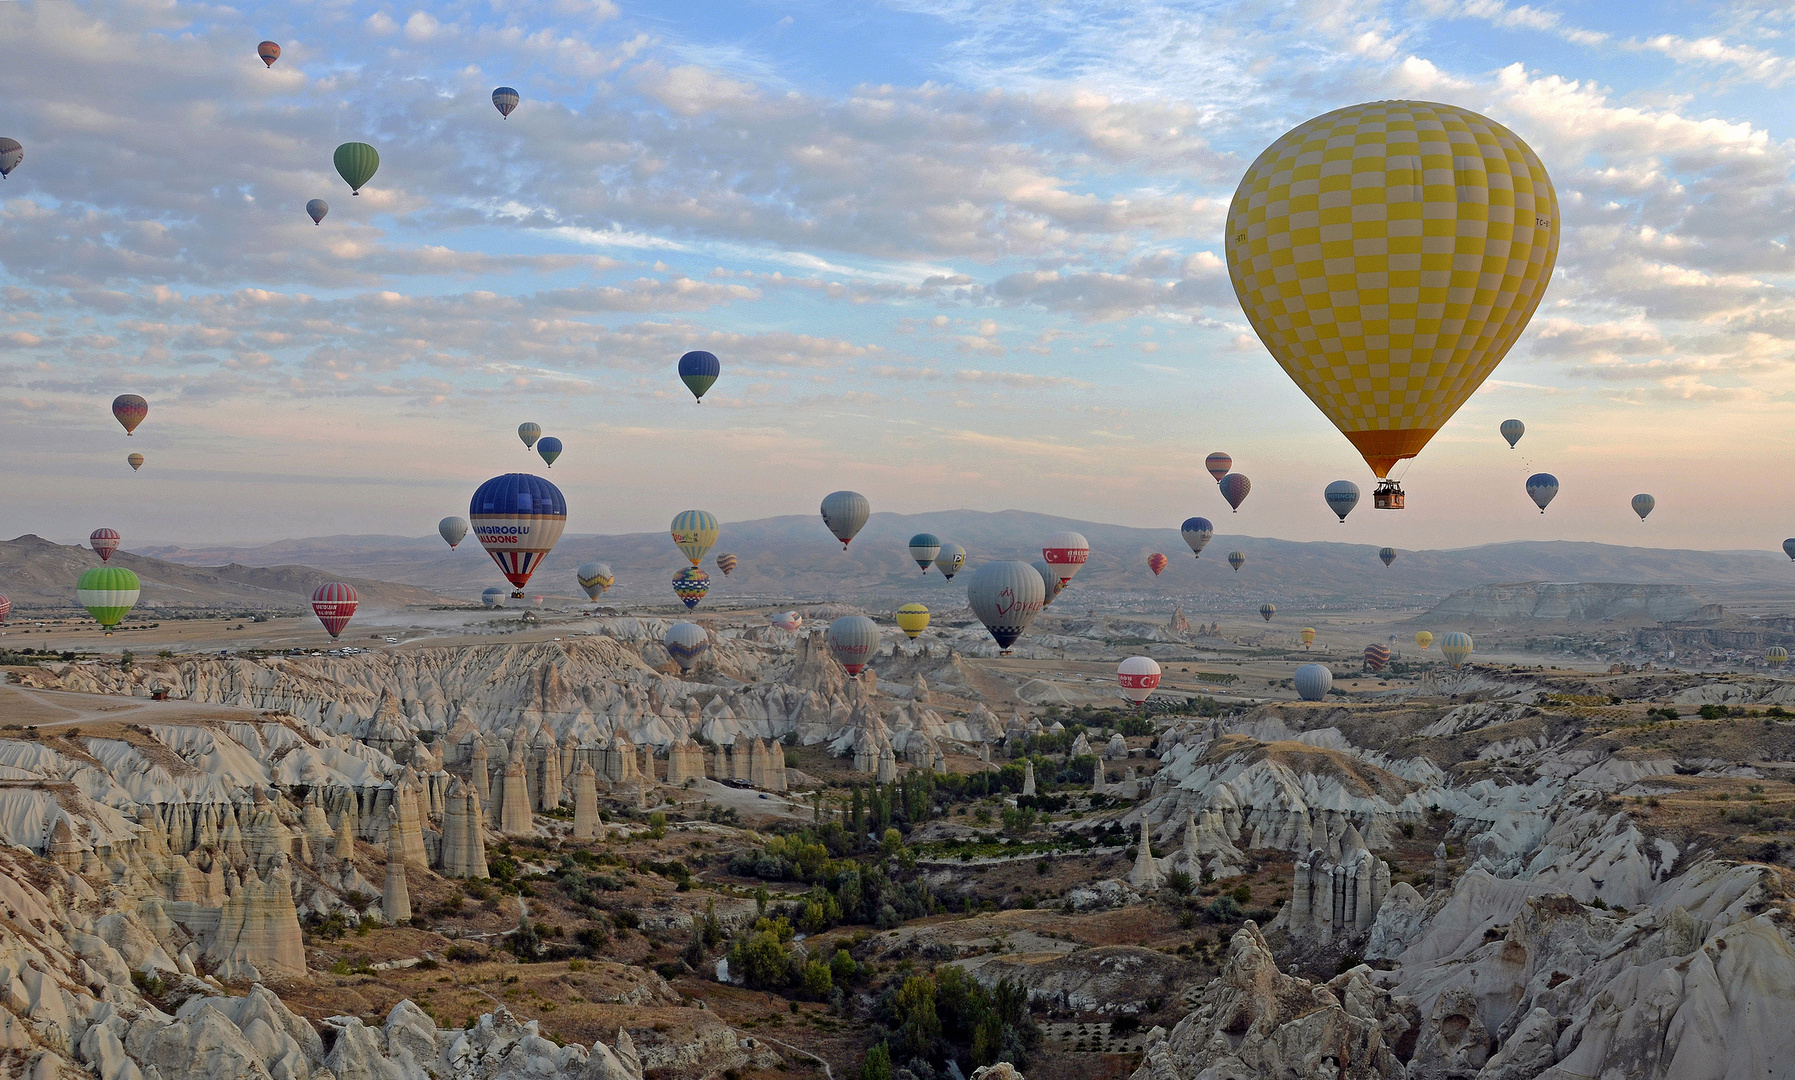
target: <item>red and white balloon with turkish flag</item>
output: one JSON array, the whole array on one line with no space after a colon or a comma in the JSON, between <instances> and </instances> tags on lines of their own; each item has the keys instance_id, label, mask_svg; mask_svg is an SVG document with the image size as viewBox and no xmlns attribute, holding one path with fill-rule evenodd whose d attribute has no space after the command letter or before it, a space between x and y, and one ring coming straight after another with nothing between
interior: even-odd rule
<instances>
[{"instance_id":1,"label":"red and white balloon with turkish flag","mask_svg":"<svg viewBox=\"0 0 1795 1080\"><path fill-rule=\"evenodd\" d=\"M1161 678L1161 668L1151 657L1133 656L1122 661L1118 668L1118 681L1123 690L1124 695L1137 704L1142 703L1159 685Z\"/></svg>"},{"instance_id":2,"label":"red and white balloon with turkish flag","mask_svg":"<svg viewBox=\"0 0 1795 1080\"><path fill-rule=\"evenodd\" d=\"M357 610L359 598L355 590L349 584L341 582L328 582L316 588L311 599L312 609L334 641L346 627Z\"/></svg>"},{"instance_id":3,"label":"red and white balloon with turkish flag","mask_svg":"<svg viewBox=\"0 0 1795 1080\"><path fill-rule=\"evenodd\" d=\"M1064 530L1049 537L1043 546L1043 558L1058 576L1060 589L1064 588L1087 561L1090 551L1089 543L1080 533Z\"/></svg>"}]
</instances>

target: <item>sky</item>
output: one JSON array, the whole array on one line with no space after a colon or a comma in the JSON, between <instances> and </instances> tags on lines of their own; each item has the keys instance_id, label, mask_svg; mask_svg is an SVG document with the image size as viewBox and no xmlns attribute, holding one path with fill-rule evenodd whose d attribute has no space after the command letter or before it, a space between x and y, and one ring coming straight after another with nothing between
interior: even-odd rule
<instances>
[{"instance_id":1,"label":"sky","mask_svg":"<svg viewBox=\"0 0 1795 1080\"><path fill-rule=\"evenodd\" d=\"M829 490L859 489L877 510L1019 509L1168 530L1201 513L1226 532L1424 548L1550 538L1697 548L1776 548L1795 528L1789 468L1795 446L1795 177L1795 4L1405 2L1163 3L510 0L502 4L69 2L0 2L0 132L26 149L0 193L0 529L70 541L106 524L136 543L243 543L340 533L425 535L497 472L542 471L566 492L573 534L652 530L692 506L728 521L814 511ZM1229 285L1219 233L1244 169L1280 133L1327 110L1385 97L1449 101L1508 125L1546 162L1564 213L1558 268L1530 328L1493 375L1404 474L1408 510L1373 511L1368 468L1254 338ZM345 140L376 145L381 169L358 197L333 171L332 149ZM698 406L674 376L687 349L715 351L724 376ZM1202 461L1226 450L1254 489L1231 516ZM564 440L565 455L547 472L514 433L525 420ZM1368 497L1342 526L1321 498L1332 479L1356 480ZM148 398L150 418L128 438L108 410L123 391ZM1563 490L1544 516L1526 498L1525 476L1554 472ZM508 120L489 101L501 83L523 97ZM1496 432L1512 415L1528 425L1515 451ZM1658 500L1643 524L1628 507L1636 491ZM271 69L255 55L265 37L284 49ZM332 210L314 227L303 204L321 196Z\"/></svg>"}]
</instances>

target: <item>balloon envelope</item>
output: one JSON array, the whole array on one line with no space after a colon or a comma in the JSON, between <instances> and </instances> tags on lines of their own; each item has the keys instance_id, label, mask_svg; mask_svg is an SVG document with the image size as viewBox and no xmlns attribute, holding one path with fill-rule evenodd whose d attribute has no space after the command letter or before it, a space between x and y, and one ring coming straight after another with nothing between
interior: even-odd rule
<instances>
[{"instance_id":1,"label":"balloon envelope","mask_svg":"<svg viewBox=\"0 0 1795 1080\"><path fill-rule=\"evenodd\" d=\"M365 143L351 142L340 145L334 153L334 164L340 175L350 186L354 195L359 195L359 189L373 177L379 166L379 154L374 147Z\"/></svg>"},{"instance_id":2,"label":"balloon envelope","mask_svg":"<svg viewBox=\"0 0 1795 1080\"><path fill-rule=\"evenodd\" d=\"M779 629L794 632L801 628L803 619L796 611L786 611L774 615L770 617L772 624Z\"/></svg>"},{"instance_id":3,"label":"balloon envelope","mask_svg":"<svg viewBox=\"0 0 1795 1080\"><path fill-rule=\"evenodd\" d=\"M835 619L827 629L826 640L831 653L851 677L856 676L865 668L877 651L880 634L876 623L866 616L850 615Z\"/></svg>"},{"instance_id":4,"label":"balloon envelope","mask_svg":"<svg viewBox=\"0 0 1795 1080\"><path fill-rule=\"evenodd\" d=\"M520 97L516 89L506 86L501 86L493 90L491 97L494 105L503 117L507 118L519 103Z\"/></svg>"},{"instance_id":5,"label":"balloon envelope","mask_svg":"<svg viewBox=\"0 0 1795 1080\"><path fill-rule=\"evenodd\" d=\"M1227 561L1237 573L1244 564L1247 559L1243 552L1237 551L1232 551L1227 557Z\"/></svg>"},{"instance_id":6,"label":"balloon envelope","mask_svg":"<svg viewBox=\"0 0 1795 1080\"><path fill-rule=\"evenodd\" d=\"M708 575L702 570L694 566L681 569L673 576L672 583L675 593L688 609L695 608L708 592L710 585Z\"/></svg>"},{"instance_id":7,"label":"balloon envelope","mask_svg":"<svg viewBox=\"0 0 1795 1080\"><path fill-rule=\"evenodd\" d=\"M1030 564L1014 561L1000 561L986 564L975 571L968 584L968 602L974 613L984 624L1001 649L1007 651L1043 607L1046 594L1042 576Z\"/></svg>"},{"instance_id":8,"label":"balloon envelope","mask_svg":"<svg viewBox=\"0 0 1795 1080\"><path fill-rule=\"evenodd\" d=\"M135 394L122 394L115 398L112 404L112 413L130 435L147 416L148 406L145 399Z\"/></svg>"},{"instance_id":9,"label":"balloon envelope","mask_svg":"<svg viewBox=\"0 0 1795 1080\"><path fill-rule=\"evenodd\" d=\"M1235 512L1250 492L1251 486L1250 480L1242 474L1230 473L1221 479L1219 486L1223 496Z\"/></svg>"},{"instance_id":10,"label":"balloon envelope","mask_svg":"<svg viewBox=\"0 0 1795 1080\"><path fill-rule=\"evenodd\" d=\"M9 598L0 594L0 624L4 624L12 606Z\"/></svg>"},{"instance_id":11,"label":"balloon envelope","mask_svg":"<svg viewBox=\"0 0 1795 1080\"><path fill-rule=\"evenodd\" d=\"M1059 587L1063 589L1084 565L1090 553L1090 546L1085 537L1074 531L1062 531L1049 537L1043 546L1043 558L1058 576Z\"/></svg>"},{"instance_id":12,"label":"balloon envelope","mask_svg":"<svg viewBox=\"0 0 1795 1080\"><path fill-rule=\"evenodd\" d=\"M1543 515L1547 506L1555 497L1559 490L1559 483L1553 474L1538 473L1529 477L1526 482L1526 492L1539 508Z\"/></svg>"},{"instance_id":13,"label":"balloon envelope","mask_svg":"<svg viewBox=\"0 0 1795 1080\"><path fill-rule=\"evenodd\" d=\"M1434 635L1431 632L1423 630L1416 633L1415 638L1416 644L1424 651L1429 647L1434 639Z\"/></svg>"},{"instance_id":14,"label":"balloon envelope","mask_svg":"<svg viewBox=\"0 0 1795 1080\"><path fill-rule=\"evenodd\" d=\"M1634 496L1631 501L1632 508L1642 521L1651 513L1655 506L1655 498L1649 494L1641 493Z\"/></svg>"},{"instance_id":15,"label":"balloon envelope","mask_svg":"<svg viewBox=\"0 0 1795 1080\"><path fill-rule=\"evenodd\" d=\"M841 541L845 550L851 540L864 525L870 513L870 505L865 497L858 492L844 490L834 492L825 497L821 505L821 515L825 524L836 538Z\"/></svg>"},{"instance_id":16,"label":"balloon envelope","mask_svg":"<svg viewBox=\"0 0 1795 1080\"><path fill-rule=\"evenodd\" d=\"M1118 666L1118 682L1127 698L1137 704L1144 702L1161 681L1161 668L1151 657L1135 656L1124 659Z\"/></svg>"},{"instance_id":17,"label":"balloon envelope","mask_svg":"<svg viewBox=\"0 0 1795 1080\"><path fill-rule=\"evenodd\" d=\"M678 361L678 373L681 380L694 395L695 401L700 401L720 375L720 361L714 354L707 351L698 350L685 353Z\"/></svg>"},{"instance_id":18,"label":"balloon envelope","mask_svg":"<svg viewBox=\"0 0 1795 1080\"><path fill-rule=\"evenodd\" d=\"M1222 452L1213 452L1206 457L1205 468L1218 483L1231 470L1233 461L1230 455Z\"/></svg>"},{"instance_id":19,"label":"balloon envelope","mask_svg":"<svg viewBox=\"0 0 1795 1080\"><path fill-rule=\"evenodd\" d=\"M448 543L453 551L466 536L470 527L468 521L460 517L450 516L439 520L439 535Z\"/></svg>"},{"instance_id":20,"label":"balloon envelope","mask_svg":"<svg viewBox=\"0 0 1795 1080\"><path fill-rule=\"evenodd\" d=\"M1293 681L1299 696L1306 701L1322 701L1331 688L1332 680L1331 670L1323 664L1312 664L1300 665L1295 671Z\"/></svg>"},{"instance_id":21,"label":"balloon envelope","mask_svg":"<svg viewBox=\"0 0 1795 1080\"><path fill-rule=\"evenodd\" d=\"M358 607L359 599L355 589L346 583L333 582L320 585L312 594L311 603L313 611L333 640L337 639L350 621Z\"/></svg>"},{"instance_id":22,"label":"balloon envelope","mask_svg":"<svg viewBox=\"0 0 1795 1080\"><path fill-rule=\"evenodd\" d=\"M527 448L532 448L542 434L542 429L540 425L532 422L527 422L519 425L517 432L520 439Z\"/></svg>"},{"instance_id":23,"label":"balloon envelope","mask_svg":"<svg viewBox=\"0 0 1795 1080\"><path fill-rule=\"evenodd\" d=\"M7 177L21 162L23 158L23 150L20 143L10 138L0 138L0 179Z\"/></svg>"},{"instance_id":24,"label":"balloon envelope","mask_svg":"<svg viewBox=\"0 0 1795 1080\"><path fill-rule=\"evenodd\" d=\"M925 574L940 552L942 545L938 537L929 533L918 533L911 538L908 546L910 555Z\"/></svg>"},{"instance_id":25,"label":"balloon envelope","mask_svg":"<svg viewBox=\"0 0 1795 1080\"><path fill-rule=\"evenodd\" d=\"M601 562L588 562L581 565L576 572L576 580L590 600L595 600L612 586L615 577L608 564Z\"/></svg>"},{"instance_id":26,"label":"balloon envelope","mask_svg":"<svg viewBox=\"0 0 1795 1080\"><path fill-rule=\"evenodd\" d=\"M492 478L477 489L470 503L469 521L475 536L517 591L512 595L521 597L523 587L560 538L566 523L567 509L563 494L548 480L525 473L511 473Z\"/></svg>"},{"instance_id":27,"label":"balloon envelope","mask_svg":"<svg viewBox=\"0 0 1795 1080\"><path fill-rule=\"evenodd\" d=\"M547 466L552 467L553 462L563 453L563 445L560 439L551 436L539 438L534 448Z\"/></svg>"},{"instance_id":28,"label":"balloon envelope","mask_svg":"<svg viewBox=\"0 0 1795 1080\"><path fill-rule=\"evenodd\" d=\"M1789 655L1787 649L1781 646L1771 646L1766 653L1766 660L1771 669L1779 669L1786 664Z\"/></svg>"},{"instance_id":29,"label":"balloon envelope","mask_svg":"<svg viewBox=\"0 0 1795 1080\"><path fill-rule=\"evenodd\" d=\"M1783 543L1783 549L1788 556L1795 561L1795 538L1787 538Z\"/></svg>"},{"instance_id":30,"label":"balloon envelope","mask_svg":"<svg viewBox=\"0 0 1795 1080\"><path fill-rule=\"evenodd\" d=\"M1381 643L1373 643L1366 646L1363 654L1364 664L1367 669L1373 672L1380 672L1386 667L1391 657L1391 651L1388 646Z\"/></svg>"},{"instance_id":31,"label":"balloon envelope","mask_svg":"<svg viewBox=\"0 0 1795 1080\"><path fill-rule=\"evenodd\" d=\"M132 609L140 596L141 584L137 576L129 569L106 566L88 569L77 581L77 600L106 630L108 634Z\"/></svg>"},{"instance_id":32,"label":"balloon envelope","mask_svg":"<svg viewBox=\"0 0 1795 1080\"><path fill-rule=\"evenodd\" d=\"M1347 480L1338 480L1328 484L1324 491L1324 498L1329 508L1338 515L1340 522L1344 523L1347 516L1360 500L1360 490L1356 484Z\"/></svg>"},{"instance_id":33,"label":"balloon envelope","mask_svg":"<svg viewBox=\"0 0 1795 1080\"><path fill-rule=\"evenodd\" d=\"M1299 632L1299 636L1305 648L1312 645L1316 637L1316 630L1311 627L1304 627Z\"/></svg>"},{"instance_id":34,"label":"balloon envelope","mask_svg":"<svg viewBox=\"0 0 1795 1080\"><path fill-rule=\"evenodd\" d=\"M1063 585L1054 569L1043 559L1033 560L1030 565L1041 576L1044 591L1043 602L1043 607L1049 606L1063 589Z\"/></svg>"},{"instance_id":35,"label":"balloon envelope","mask_svg":"<svg viewBox=\"0 0 1795 1080\"><path fill-rule=\"evenodd\" d=\"M1181 526L1181 535L1196 557L1200 557L1200 552L1214 536L1214 525L1206 518L1198 516L1186 519Z\"/></svg>"},{"instance_id":36,"label":"balloon envelope","mask_svg":"<svg viewBox=\"0 0 1795 1080\"><path fill-rule=\"evenodd\" d=\"M1517 419L1510 419L1502 422L1499 429L1500 433L1508 443L1511 449L1514 448L1524 433L1525 429L1523 422Z\"/></svg>"},{"instance_id":37,"label":"balloon envelope","mask_svg":"<svg viewBox=\"0 0 1795 1080\"><path fill-rule=\"evenodd\" d=\"M1391 547L1384 547L1379 550L1378 556L1385 566L1390 566L1394 562L1397 556L1397 550Z\"/></svg>"},{"instance_id":38,"label":"balloon envelope","mask_svg":"<svg viewBox=\"0 0 1795 1080\"><path fill-rule=\"evenodd\" d=\"M731 553L722 553L716 557L715 562L718 568L728 577L739 564L738 557Z\"/></svg>"},{"instance_id":39,"label":"balloon envelope","mask_svg":"<svg viewBox=\"0 0 1795 1080\"><path fill-rule=\"evenodd\" d=\"M936 558L933 565L950 581L963 567L967 554L963 546L948 542L942 546L940 553Z\"/></svg>"},{"instance_id":40,"label":"balloon envelope","mask_svg":"<svg viewBox=\"0 0 1795 1080\"><path fill-rule=\"evenodd\" d=\"M1267 602L1261 605L1258 610L1264 620L1268 623L1275 614L1277 609L1274 604Z\"/></svg>"},{"instance_id":41,"label":"balloon envelope","mask_svg":"<svg viewBox=\"0 0 1795 1080\"><path fill-rule=\"evenodd\" d=\"M329 211L329 205L325 199L315 198L308 201L305 206L306 211L313 221L315 225L319 224Z\"/></svg>"},{"instance_id":42,"label":"balloon envelope","mask_svg":"<svg viewBox=\"0 0 1795 1080\"><path fill-rule=\"evenodd\" d=\"M1306 121L1273 142L1250 166L1230 203L1225 236L1226 260L1234 290L1251 325L1284 371L1358 450L1379 478L1385 478L1397 461L1415 456L1490 374L1522 332L1542 299L1557 253L1561 217L1551 182L1537 155L1511 131L1475 112L1439 103L1386 100L1349 106Z\"/></svg>"},{"instance_id":43,"label":"balloon envelope","mask_svg":"<svg viewBox=\"0 0 1795 1080\"><path fill-rule=\"evenodd\" d=\"M490 609L502 607L506 596L506 590L495 586L486 588L481 595L481 602L485 608Z\"/></svg>"},{"instance_id":44,"label":"balloon envelope","mask_svg":"<svg viewBox=\"0 0 1795 1080\"><path fill-rule=\"evenodd\" d=\"M710 513L699 510L687 510L680 513L673 519L670 528L672 541L689 560L694 567L698 566L716 542L720 531L717 519Z\"/></svg>"},{"instance_id":45,"label":"balloon envelope","mask_svg":"<svg viewBox=\"0 0 1795 1080\"><path fill-rule=\"evenodd\" d=\"M112 554L117 551L121 543L121 538L118 532L109 528L99 528L90 534L90 546L101 558L103 562L109 561Z\"/></svg>"},{"instance_id":46,"label":"balloon envelope","mask_svg":"<svg viewBox=\"0 0 1795 1080\"><path fill-rule=\"evenodd\" d=\"M281 47L273 41L261 41L258 46L258 55L264 62L266 67L270 67L281 57Z\"/></svg>"},{"instance_id":47,"label":"balloon envelope","mask_svg":"<svg viewBox=\"0 0 1795 1080\"><path fill-rule=\"evenodd\" d=\"M143 454L134 452L127 456L127 462L134 471L138 471L145 462L145 458Z\"/></svg>"},{"instance_id":48,"label":"balloon envelope","mask_svg":"<svg viewBox=\"0 0 1795 1080\"><path fill-rule=\"evenodd\" d=\"M919 603L908 603L899 608L895 614L896 621L900 629L913 641L929 626L930 616L929 608Z\"/></svg>"},{"instance_id":49,"label":"balloon envelope","mask_svg":"<svg viewBox=\"0 0 1795 1080\"><path fill-rule=\"evenodd\" d=\"M1473 652L1474 644L1470 635L1462 632L1453 632L1445 635L1441 642L1441 652L1455 669Z\"/></svg>"},{"instance_id":50,"label":"balloon envelope","mask_svg":"<svg viewBox=\"0 0 1795 1080\"><path fill-rule=\"evenodd\" d=\"M663 637L663 644L683 671L690 671L709 648L708 636L703 628L691 622L679 622L668 628Z\"/></svg>"},{"instance_id":51,"label":"balloon envelope","mask_svg":"<svg viewBox=\"0 0 1795 1080\"><path fill-rule=\"evenodd\" d=\"M1155 552L1149 554L1146 561L1149 568L1155 576L1159 576L1168 563L1167 557L1162 553Z\"/></svg>"}]
</instances>

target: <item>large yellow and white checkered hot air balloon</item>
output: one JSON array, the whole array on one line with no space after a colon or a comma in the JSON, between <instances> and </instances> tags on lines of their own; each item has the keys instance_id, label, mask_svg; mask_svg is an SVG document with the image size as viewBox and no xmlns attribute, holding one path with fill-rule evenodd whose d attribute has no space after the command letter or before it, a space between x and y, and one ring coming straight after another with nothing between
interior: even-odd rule
<instances>
[{"instance_id":1,"label":"large yellow and white checkered hot air balloon","mask_svg":"<svg viewBox=\"0 0 1795 1080\"><path fill-rule=\"evenodd\" d=\"M1498 365L1537 309L1555 264L1560 232L1559 206L1547 172L1535 152L1505 127L1469 110L1432 102L1380 101L1343 108L1309 120L1279 138L1254 161L1236 191L1227 219L1226 257L1235 291L1253 328L1286 373L1347 437L1382 481L1374 499L1379 508L1401 509L1402 491L1387 475L1397 463L1418 453Z\"/></svg>"}]
</instances>

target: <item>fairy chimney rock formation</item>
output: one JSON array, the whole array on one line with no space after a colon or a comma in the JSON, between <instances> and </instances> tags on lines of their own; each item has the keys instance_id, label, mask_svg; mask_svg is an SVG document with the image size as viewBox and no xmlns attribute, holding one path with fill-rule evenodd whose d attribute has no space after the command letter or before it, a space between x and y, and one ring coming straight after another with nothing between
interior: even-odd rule
<instances>
[{"instance_id":1,"label":"fairy chimney rock formation","mask_svg":"<svg viewBox=\"0 0 1795 1080\"><path fill-rule=\"evenodd\" d=\"M600 832L597 799L596 774L590 763L582 762L574 769L572 781L573 805L573 836L577 839L596 839Z\"/></svg>"},{"instance_id":2,"label":"fairy chimney rock formation","mask_svg":"<svg viewBox=\"0 0 1795 1080\"><path fill-rule=\"evenodd\" d=\"M440 870L446 878L483 878L488 876L484 852L483 832L484 820L478 792L472 784L457 780L449 786L440 853Z\"/></svg>"},{"instance_id":3,"label":"fairy chimney rock formation","mask_svg":"<svg viewBox=\"0 0 1795 1080\"><path fill-rule=\"evenodd\" d=\"M1150 832L1147 820L1143 815L1140 825L1140 834L1135 864L1130 874L1129 883L1141 891L1156 890L1162 883L1162 875L1158 864L1151 854L1150 841Z\"/></svg>"},{"instance_id":4,"label":"fairy chimney rock formation","mask_svg":"<svg viewBox=\"0 0 1795 1080\"><path fill-rule=\"evenodd\" d=\"M386 872L382 896L382 919L389 925L396 925L409 920L412 914L406 875L406 846L397 808L389 807L389 837L387 847Z\"/></svg>"},{"instance_id":5,"label":"fairy chimney rock formation","mask_svg":"<svg viewBox=\"0 0 1795 1080\"><path fill-rule=\"evenodd\" d=\"M503 773L499 830L503 835L528 835L534 831L527 788L525 762L520 758L514 758Z\"/></svg>"},{"instance_id":6,"label":"fairy chimney rock formation","mask_svg":"<svg viewBox=\"0 0 1795 1080\"><path fill-rule=\"evenodd\" d=\"M1036 792L1036 780L1032 761L1025 761L1025 772L1021 795L1026 796L1034 796Z\"/></svg>"}]
</instances>

